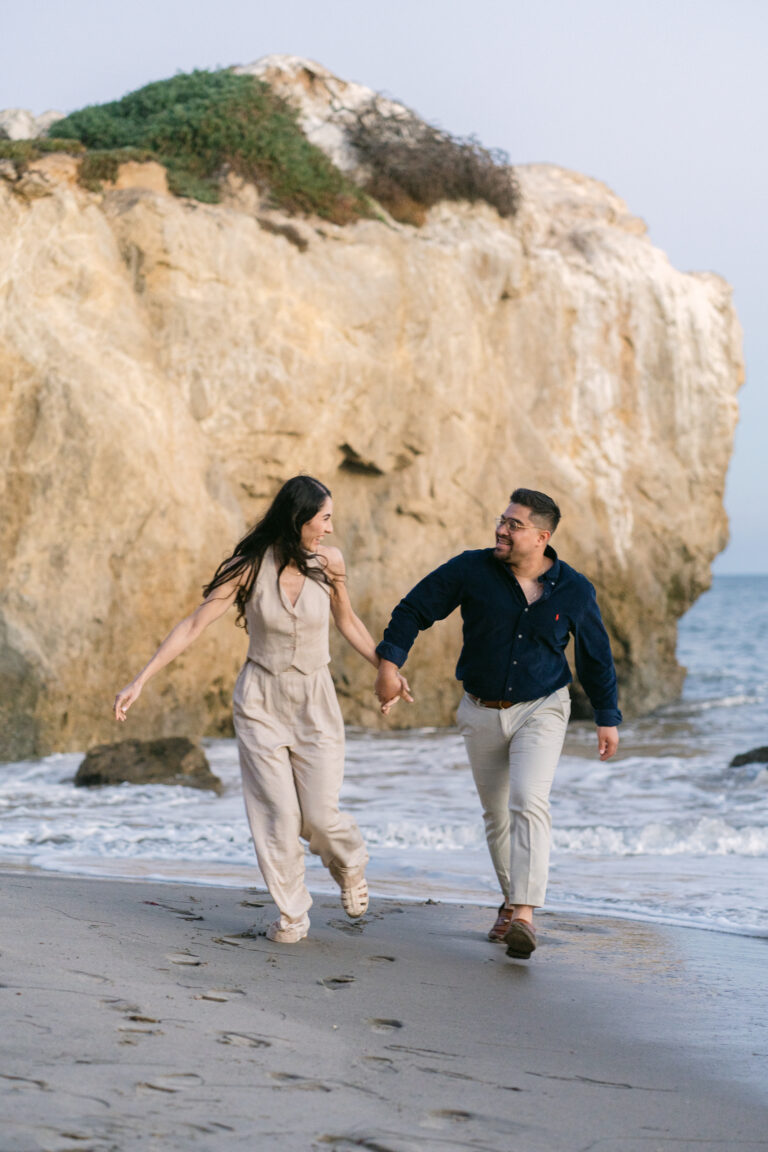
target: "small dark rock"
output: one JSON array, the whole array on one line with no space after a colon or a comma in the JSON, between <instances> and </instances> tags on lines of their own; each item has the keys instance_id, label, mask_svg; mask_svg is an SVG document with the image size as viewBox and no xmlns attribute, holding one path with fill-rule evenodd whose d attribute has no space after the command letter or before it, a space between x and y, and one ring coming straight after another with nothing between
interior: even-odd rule
<instances>
[{"instance_id":1,"label":"small dark rock","mask_svg":"<svg viewBox=\"0 0 768 1152\"><path fill-rule=\"evenodd\" d=\"M136 784L172 784L211 790L220 795L223 787L221 780L211 772L207 759L202 749L187 738L169 737L149 741L127 740L112 744L96 746L88 751L75 776L75 785L88 787L114 785L126 782Z\"/></svg>"},{"instance_id":2,"label":"small dark rock","mask_svg":"<svg viewBox=\"0 0 768 1152\"><path fill-rule=\"evenodd\" d=\"M753 763L768 763L768 746L762 746L741 754L736 755L730 762L730 767L738 767Z\"/></svg>"}]
</instances>

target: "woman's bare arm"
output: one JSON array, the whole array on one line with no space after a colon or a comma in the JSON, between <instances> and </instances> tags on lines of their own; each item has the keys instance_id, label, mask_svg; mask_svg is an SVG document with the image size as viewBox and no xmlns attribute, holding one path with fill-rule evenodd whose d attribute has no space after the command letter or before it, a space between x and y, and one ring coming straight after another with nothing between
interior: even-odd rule
<instances>
[{"instance_id":1,"label":"woman's bare arm","mask_svg":"<svg viewBox=\"0 0 768 1152\"><path fill-rule=\"evenodd\" d=\"M125 721L128 710L138 697L147 681L189 647L209 625L224 614L234 601L240 582L237 578L219 587L199 605L197 609L178 623L171 631L145 666L130 683L117 694L114 704L114 714L117 721Z\"/></svg>"},{"instance_id":2,"label":"woman's bare arm","mask_svg":"<svg viewBox=\"0 0 768 1152\"><path fill-rule=\"evenodd\" d=\"M332 581L331 602L331 609L335 625L347 642L365 659L378 669L379 658L375 651L375 643L367 628L353 610L347 589L345 566L342 554L338 549L328 547L324 549L328 563L328 574Z\"/></svg>"},{"instance_id":3,"label":"woman's bare arm","mask_svg":"<svg viewBox=\"0 0 768 1152\"><path fill-rule=\"evenodd\" d=\"M353 610L346 584L346 572L342 553L337 548L325 547L323 551L328 562L328 574L332 581L331 609L336 627L349 644L377 669L381 660L375 650L375 642L365 625ZM389 701L382 703L382 711L386 714L397 699L402 698L412 703L409 686L404 676L398 672L400 680L400 691Z\"/></svg>"}]
</instances>

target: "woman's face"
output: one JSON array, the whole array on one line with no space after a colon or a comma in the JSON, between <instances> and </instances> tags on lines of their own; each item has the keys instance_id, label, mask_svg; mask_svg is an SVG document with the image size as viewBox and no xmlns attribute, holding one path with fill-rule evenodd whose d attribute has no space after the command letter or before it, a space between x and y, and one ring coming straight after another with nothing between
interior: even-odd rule
<instances>
[{"instance_id":1,"label":"woman's face","mask_svg":"<svg viewBox=\"0 0 768 1152\"><path fill-rule=\"evenodd\" d=\"M332 499L328 496L314 517L303 525L301 529L301 544L304 550L311 553L315 553L322 542L325 535L330 534L333 530L331 517L333 509Z\"/></svg>"}]
</instances>

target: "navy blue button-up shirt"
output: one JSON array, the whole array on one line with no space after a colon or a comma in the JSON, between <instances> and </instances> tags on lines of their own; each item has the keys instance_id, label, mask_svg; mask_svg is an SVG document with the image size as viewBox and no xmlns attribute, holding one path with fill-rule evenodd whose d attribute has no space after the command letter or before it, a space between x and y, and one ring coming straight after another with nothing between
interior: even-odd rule
<instances>
[{"instance_id":1,"label":"navy blue button-up shirt","mask_svg":"<svg viewBox=\"0 0 768 1152\"><path fill-rule=\"evenodd\" d=\"M418 633L460 606L463 622L463 645L455 673L469 693L485 700L508 700L514 703L545 697L572 680L565 654L570 635L574 637L576 673L593 707L597 726L615 726L623 719L617 705L617 681L609 643L591 582L559 558L553 548L547 547L545 554L554 564L539 578L543 586L542 597L530 605L510 568L495 557L491 548L463 552L424 577L397 605L376 651L384 659L402 667Z\"/></svg>"}]
</instances>

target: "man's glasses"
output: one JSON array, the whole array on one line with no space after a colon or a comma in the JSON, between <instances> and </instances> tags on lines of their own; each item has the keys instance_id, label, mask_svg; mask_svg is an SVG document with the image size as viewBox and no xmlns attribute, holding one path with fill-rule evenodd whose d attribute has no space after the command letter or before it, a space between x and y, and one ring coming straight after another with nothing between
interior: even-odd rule
<instances>
[{"instance_id":1,"label":"man's glasses","mask_svg":"<svg viewBox=\"0 0 768 1152\"><path fill-rule=\"evenodd\" d=\"M514 533L520 531L533 528L538 529L538 526L534 524L524 524L514 519L507 518L503 516L497 516L495 520L496 528L498 529L503 527Z\"/></svg>"}]
</instances>

